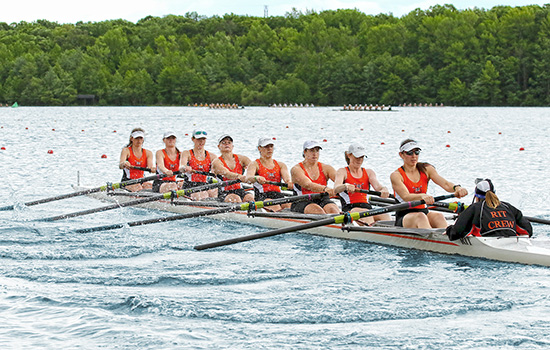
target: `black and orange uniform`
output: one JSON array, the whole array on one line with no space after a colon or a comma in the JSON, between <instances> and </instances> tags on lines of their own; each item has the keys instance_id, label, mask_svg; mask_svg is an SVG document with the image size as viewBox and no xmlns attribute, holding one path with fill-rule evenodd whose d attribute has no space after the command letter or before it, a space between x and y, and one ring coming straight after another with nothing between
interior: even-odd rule
<instances>
[{"instance_id":1,"label":"black and orange uniform","mask_svg":"<svg viewBox=\"0 0 550 350\"><path fill-rule=\"evenodd\" d=\"M147 150L142 148L142 156L139 158L134 154L131 146L127 147L129 151L129 155L127 160L132 166L139 167L147 167ZM144 171L136 169L131 169L123 168L122 182L127 181L131 179L139 179L144 177Z\"/></svg>"},{"instance_id":2,"label":"black and orange uniform","mask_svg":"<svg viewBox=\"0 0 550 350\"><path fill-rule=\"evenodd\" d=\"M324 196L322 198L309 201L305 201L293 202L291 208L292 211L299 212L303 213L305 209L308 205L313 203L318 205L323 208L327 204L333 203L329 198ZM322 167L322 163L318 162L319 173L319 177L315 180L311 178L304 166L303 162L299 163L299 164L307 178L311 180L314 183L319 184L323 186L327 186L328 181L323 171ZM294 195L302 195L316 193L320 193L305 189L302 189L300 185L295 183L294 186Z\"/></svg>"},{"instance_id":3,"label":"black and orange uniform","mask_svg":"<svg viewBox=\"0 0 550 350\"><path fill-rule=\"evenodd\" d=\"M346 212L352 209L357 207L359 208L372 209L372 206L368 202L368 195L365 193L356 192L352 193L342 192L338 194L342 205L342 211ZM346 178L344 182L350 184L354 185L357 189L369 190L370 188L369 176L365 168L361 168L362 172L361 177L357 178L353 177L349 168L350 167L346 167Z\"/></svg>"},{"instance_id":4,"label":"black and orange uniform","mask_svg":"<svg viewBox=\"0 0 550 350\"><path fill-rule=\"evenodd\" d=\"M221 187L218 196L219 200L224 201L228 194L236 194L242 199L246 195L246 191L242 187L242 183L237 183L232 185ZM236 173L242 175L244 170L238 156L235 153L234 156L235 165L233 169L230 168L225 161L222 156L218 157L226 169L233 173ZM230 180L223 175L222 180L225 181Z\"/></svg>"},{"instance_id":5,"label":"black and orange uniform","mask_svg":"<svg viewBox=\"0 0 550 350\"><path fill-rule=\"evenodd\" d=\"M427 193L428 185L428 177L424 172L420 171L420 178L418 182L414 182L408 178L405 171L403 167L397 168L403 179L405 187L408 189L409 193L414 194ZM426 214L429 212L425 205L420 205L409 209L398 211L396 213L395 226L402 226L402 222L405 215L412 212L422 212ZM395 193L394 192L395 197L401 202L405 202Z\"/></svg>"},{"instance_id":6,"label":"black and orange uniform","mask_svg":"<svg viewBox=\"0 0 550 350\"><path fill-rule=\"evenodd\" d=\"M284 196L278 186L267 184L260 184L256 182L254 185L255 196L255 200L262 201L268 198L273 199L279 198L283 198ZM277 161L273 160L274 164L273 168L270 169L266 167L261 163L260 159L256 159L258 166L257 170L256 175L264 177L267 181L274 182L281 182L281 169Z\"/></svg>"},{"instance_id":7,"label":"black and orange uniform","mask_svg":"<svg viewBox=\"0 0 550 350\"><path fill-rule=\"evenodd\" d=\"M165 149L162 150L164 157L164 167L169 170L173 172L179 171L180 161L180 153L178 152L175 160L171 160L167 154ZM176 175L168 177L166 177L160 180L156 178L153 183L153 191L158 192L162 183L171 182L176 182ZM161 173L160 172L157 168L157 173Z\"/></svg>"},{"instance_id":8,"label":"black and orange uniform","mask_svg":"<svg viewBox=\"0 0 550 350\"><path fill-rule=\"evenodd\" d=\"M211 161L209 152L205 150L205 159L201 160L197 159L194 153L193 149L189 150L190 156L188 162L188 164L193 170L203 172L210 172L211 168ZM186 173L187 179L183 186L185 188L194 187L198 186L203 185L207 182L207 175L194 173Z\"/></svg>"},{"instance_id":9,"label":"black and orange uniform","mask_svg":"<svg viewBox=\"0 0 550 350\"><path fill-rule=\"evenodd\" d=\"M455 224L447 227L447 234L450 240L456 240L471 235L478 237L486 236L532 236L532 227L530 223L517 208L506 202L502 202L494 209L488 206L484 200L470 205L465 211L460 214Z\"/></svg>"}]
</instances>

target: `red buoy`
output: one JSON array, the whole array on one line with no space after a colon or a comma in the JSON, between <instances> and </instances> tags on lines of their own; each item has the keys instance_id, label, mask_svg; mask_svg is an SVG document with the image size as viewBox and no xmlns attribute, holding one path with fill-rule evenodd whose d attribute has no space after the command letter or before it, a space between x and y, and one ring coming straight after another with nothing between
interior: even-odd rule
<instances>
[{"instance_id":1,"label":"red buoy","mask_svg":"<svg viewBox=\"0 0 550 350\"><path fill-rule=\"evenodd\" d=\"M107 156L108 155L104 154L102 155L101 156L102 160L103 159L107 158Z\"/></svg>"},{"instance_id":2,"label":"red buoy","mask_svg":"<svg viewBox=\"0 0 550 350\"><path fill-rule=\"evenodd\" d=\"M450 148L450 145L448 144L445 146L448 148Z\"/></svg>"},{"instance_id":3,"label":"red buoy","mask_svg":"<svg viewBox=\"0 0 550 350\"><path fill-rule=\"evenodd\" d=\"M185 136L188 136L188 133L186 133Z\"/></svg>"},{"instance_id":4,"label":"red buoy","mask_svg":"<svg viewBox=\"0 0 550 350\"><path fill-rule=\"evenodd\" d=\"M323 139L323 142L327 142L327 139Z\"/></svg>"},{"instance_id":5,"label":"red buoy","mask_svg":"<svg viewBox=\"0 0 550 350\"><path fill-rule=\"evenodd\" d=\"M84 132L86 130L83 129L80 131Z\"/></svg>"},{"instance_id":6,"label":"red buoy","mask_svg":"<svg viewBox=\"0 0 550 350\"><path fill-rule=\"evenodd\" d=\"M363 131L365 129L362 128L359 130Z\"/></svg>"},{"instance_id":7,"label":"red buoy","mask_svg":"<svg viewBox=\"0 0 550 350\"><path fill-rule=\"evenodd\" d=\"M503 133L501 132L497 133L500 135Z\"/></svg>"},{"instance_id":8,"label":"red buoy","mask_svg":"<svg viewBox=\"0 0 550 350\"><path fill-rule=\"evenodd\" d=\"M524 151L525 150L524 147L522 147L518 150L520 151Z\"/></svg>"},{"instance_id":9,"label":"red buoy","mask_svg":"<svg viewBox=\"0 0 550 350\"><path fill-rule=\"evenodd\" d=\"M451 133L450 129L448 132L447 130L447 133Z\"/></svg>"},{"instance_id":10,"label":"red buoy","mask_svg":"<svg viewBox=\"0 0 550 350\"><path fill-rule=\"evenodd\" d=\"M383 142L381 142L381 145L385 145L385 143Z\"/></svg>"},{"instance_id":11,"label":"red buoy","mask_svg":"<svg viewBox=\"0 0 550 350\"><path fill-rule=\"evenodd\" d=\"M6 148L5 147L1 147L0 149L2 150L6 150Z\"/></svg>"},{"instance_id":12,"label":"red buoy","mask_svg":"<svg viewBox=\"0 0 550 350\"><path fill-rule=\"evenodd\" d=\"M49 154L53 154L53 150L48 150L47 153Z\"/></svg>"},{"instance_id":13,"label":"red buoy","mask_svg":"<svg viewBox=\"0 0 550 350\"><path fill-rule=\"evenodd\" d=\"M276 140L276 137L271 138L274 140Z\"/></svg>"},{"instance_id":14,"label":"red buoy","mask_svg":"<svg viewBox=\"0 0 550 350\"><path fill-rule=\"evenodd\" d=\"M28 130L28 127L24 128L27 130Z\"/></svg>"},{"instance_id":15,"label":"red buoy","mask_svg":"<svg viewBox=\"0 0 550 350\"><path fill-rule=\"evenodd\" d=\"M113 129L113 133L116 133L118 131L114 130Z\"/></svg>"},{"instance_id":16,"label":"red buoy","mask_svg":"<svg viewBox=\"0 0 550 350\"><path fill-rule=\"evenodd\" d=\"M55 131L54 127L53 129L52 127L52 131Z\"/></svg>"},{"instance_id":17,"label":"red buoy","mask_svg":"<svg viewBox=\"0 0 550 350\"><path fill-rule=\"evenodd\" d=\"M288 124L286 127L287 128L289 128Z\"/></svg>"},{"instance_id":18,"label":"red buoy","mask_svg":"<svg viewBox=\"0 0 550 350\"><path fill-rule=\"evenodd\" d=\"M402 132L405 132L404 128L403 130L402 128Z\"/></svg>"}]
</instances>

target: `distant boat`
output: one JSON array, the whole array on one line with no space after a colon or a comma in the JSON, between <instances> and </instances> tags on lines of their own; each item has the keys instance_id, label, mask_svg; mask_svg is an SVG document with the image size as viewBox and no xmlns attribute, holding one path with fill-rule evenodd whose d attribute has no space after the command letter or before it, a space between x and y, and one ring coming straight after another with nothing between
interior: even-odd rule
<instances>
[{"instance_id":1,"label":"distant boat","mask_svg":"<svg viewBox=\"0 0 550 350\"><path fill-rule=\"evenodd\" d=\"M12 106L12 108L14 108L18 107L18 103L16 102L14 102Z\"/></svg>"}]
</instances>

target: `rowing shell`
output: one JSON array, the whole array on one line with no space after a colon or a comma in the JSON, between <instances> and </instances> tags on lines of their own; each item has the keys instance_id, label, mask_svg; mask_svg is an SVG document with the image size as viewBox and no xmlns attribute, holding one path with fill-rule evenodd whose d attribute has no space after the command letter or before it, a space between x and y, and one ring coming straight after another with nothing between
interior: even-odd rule
<instances>
[{"instance_id":1,"label":"rowing shell","mask_svg":"<svg viewBox=\"0 0 550 350\"><path fill-rule=\"evenodd\" d=\"M481 237L469 236L457 241L449 241L444 229L413 229L393 226L393 222L378 222L373 226L359 226L355 224L343 226L339 225L328 225L299 232L328 237L368 242L454 255L458 255L490 259L499 261L550 266L550 241L526 237ZM310 215L287 212L269 213L261 211L251 213L240 211L213 215L212 218L233 221L260 226L272 229L283 228L309 222L313 220L327 218L323 215ZM196 202L180 198L172 202L164 200L137 205L137 207L153 209L181 214L200 211L225 205L223 203L206 201ZM135 194L118 190L113 194L102 192L89 194L89 196L107 202L124 202L136 199L136 196L149 196L152 192L142 192ZM80 190L86 188L74 188Z\"/></svg>"}]
</instances>

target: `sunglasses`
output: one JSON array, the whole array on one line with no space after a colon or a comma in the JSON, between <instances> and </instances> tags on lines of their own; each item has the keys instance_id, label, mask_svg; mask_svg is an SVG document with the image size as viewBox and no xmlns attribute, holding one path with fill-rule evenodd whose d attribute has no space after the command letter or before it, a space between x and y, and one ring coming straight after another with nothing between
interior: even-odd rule
<instances>
[{"instance_id":1,"label":"sunglasses","mask_svg":"<svg viewBox=\"0 0 550 350\"><path fill-rule=\"evenodd\" d=\"M197 131L193 134L196 135L197 135L197 136L202 134L203 135L207 136L207 132L203 131Z\"/></svg>"},{"instance_id":2,"label":"sunglasses","mask_svg":"<svg viewBox=\"0 0 550 350\"><path fill-rule=\"evenodd\" d=\"M413 150L404 152L406 154L410 156L414 155L412 154L418 155L420 154L420 150Z\"/></svg>"}]
</instances>

